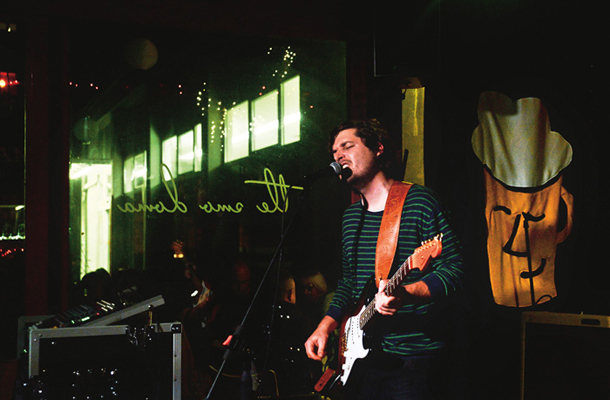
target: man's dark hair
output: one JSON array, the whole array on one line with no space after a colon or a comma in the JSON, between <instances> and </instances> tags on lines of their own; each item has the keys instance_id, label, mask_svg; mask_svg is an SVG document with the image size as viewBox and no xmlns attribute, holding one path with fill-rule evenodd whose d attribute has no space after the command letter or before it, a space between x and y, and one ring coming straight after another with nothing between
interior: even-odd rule
<instances>
[{"instance_id":1,"label":"man's dark hair","mask_svg":"<svg viewBox=\"0 0 610 400\"><path fill-rule=\"evenodd\" d=\"M342 131L348 129L356 129L356 135L362 139L365 146L375 153L379 150L381 144L385 150L379 157L380 168L387 176L396 179L403 179L400 175L400 163L399 156L395 149L395 145L390 138L388 132L380 122L374 118L367 120L349 120L336 127L331 131L329 145L331 149L338 134Z\"/></svg>"}]
</instances>

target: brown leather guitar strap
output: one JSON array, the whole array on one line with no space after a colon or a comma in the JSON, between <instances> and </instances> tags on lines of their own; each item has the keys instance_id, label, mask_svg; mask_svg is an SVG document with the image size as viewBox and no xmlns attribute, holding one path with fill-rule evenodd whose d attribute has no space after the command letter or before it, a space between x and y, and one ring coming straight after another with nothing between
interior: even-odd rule
<instances>
[{"instance_id":1,"label":"brown leather guitar strap","mask_svg":"<svg viewBox=\"0 0 610 400\"><path fill-rule=\"evenodd\" d=\"M375 281L377 288L381 279L387 279L395 255L402 212L405 199L412 184L400 181L396 181L391 187L386 202L379 232L376 249L375 272Z\"/></svg>"}]
</instances>

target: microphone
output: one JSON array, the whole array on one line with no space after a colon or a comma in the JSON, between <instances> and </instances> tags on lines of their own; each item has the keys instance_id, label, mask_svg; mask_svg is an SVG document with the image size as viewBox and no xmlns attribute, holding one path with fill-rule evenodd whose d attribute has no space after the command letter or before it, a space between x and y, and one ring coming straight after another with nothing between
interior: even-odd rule
<instances>
[{"instance_id":1,"label":"microphone","mask_svg":"<svg viewBox=\"0 0 610 400\"><path fill-rule=\"evenodd\" d=\"M342 166L337 162L332 162L329 166L307 175L301 179L300 183L304 186L308 186L312 184L316 180L330 176L337 175L341 175L343 170Z\"/></svg>"}]
</instances>

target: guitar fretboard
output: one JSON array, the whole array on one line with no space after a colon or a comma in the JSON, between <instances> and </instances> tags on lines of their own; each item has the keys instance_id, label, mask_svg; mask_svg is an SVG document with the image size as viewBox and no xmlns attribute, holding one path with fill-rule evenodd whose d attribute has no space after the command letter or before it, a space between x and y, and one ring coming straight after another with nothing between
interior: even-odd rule
<instances>
[{"instance_id":1,"label":"guitar fretboard","mask_svg":"<svg viewBox=\"0 0 610 400\"><path fill-rule=\"evenodd\" d=\"M423 270L425 264L430 261L429 251L434 247L440 247L443 234L442 233L437 235L433 238L423 243L422 246L418 247L412 255L408 257L406 261L400 266L396 272L388 281L384 289L384 293L388 296L392 296L398 287L401 284L412 269L417 268ZM359 318L359 326L361 330L364 330L366 326L377 313L375 305L375 297L365 308L362 312ZM421 256L421 260L416 258Z\"/></svg>"}]
</instances>

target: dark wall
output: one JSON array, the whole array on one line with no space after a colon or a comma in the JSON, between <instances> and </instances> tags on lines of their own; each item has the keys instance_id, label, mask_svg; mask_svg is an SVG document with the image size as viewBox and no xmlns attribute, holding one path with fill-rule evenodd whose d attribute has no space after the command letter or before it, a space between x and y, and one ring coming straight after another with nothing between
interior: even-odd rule
<instances>
[{"instance_id":1,"label":"dark wall","mask_svg":"<svg viewBox=\"0 0 610 400\"><path fill-rule=\"evenodd\" d=\"M564 172L564 186L574 195L576 211L573 234L559 247L558 264L560 297L548 308L571 312L610 313L609 294L605 284L610 272L597 258L609 238L606 228L609 222L602 191L609 171L604 159L606 147L604 98L608 88L608 62L604 57L608 32L598 5L590 2L508 0L494 1L471 0L381 2L345 5L339 2L265 1L209 2L205 1L159 2L129 0L106 2L88 1L21 1L6 5L2 12L12 17L55 23L92 19L203 31L284 35L348 40L349 106L353 117L379 117L391 131L398 132L400 125L400 87L410 77L418 77L426 88L426 182L440 193L453 213L456 225L463 238L469 271L469 296L463 300L462 314L470 330L464 334L476 333L466 341L476 344L473 362L480 361L476 369L488 386L511 379L517 369L516 359L518 310L509 310L493 305L487 274L483 209L482 167L470 148L470 137L477 124L476 110L478 94L485 90L501 91L515 99L526 96L540 97L549 110L552 129L561 133L574 147L574 161ZM44 249L61 224L28 245L28 249ZM43 210L27 222L47 229L49 217ZM38 43L45 42L44 26L39 28ZM505 368L513 371L502 378ZM51 262L63 262L59 256ZM39 130L46 136L48 128ZM37 286L45 286L36 278Z\"/></svg>"},{"instance_id":2,"label":"dark wall","mask_svg":"<svg viewBox=\"0 0 610 400\"><path fill-rule=\"evenodd\" d=\"M463 239L468 270L467 293L457 304L459 320L456 324L463 346L459 358L467 359L464 398L517 399L519 377L520 309L497 306L492 298L487 261L484 209L483 167L471 148L470 138L477 123L478 94L487 90L500 91L515 100L524 97L539 97L548 109L552 130L560 133L573 147L573 161L563 172L563 185L575 198L575 221L570 237L558 246L556 269L557 298L543 305L528 309L575 313L610 314L610 293L607 287L608 269L596 259L610 236L605 228L609 222L602 190L609 170L604 158L608 141L603 133L605 96L608 88L608 61L603 60L601 48L608 35L597 8L592 3L509 1L492 2L447 0L439 2L405 2L401 5L376 9L375 72L370 84L369 113L380 118L391 128L400 129L400 87L412 77L418 77L425 88L426 184L439 192L453 214L454 222Z\"/></svg>"}]
</instances>

